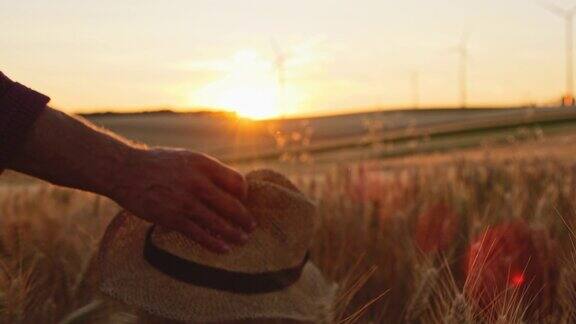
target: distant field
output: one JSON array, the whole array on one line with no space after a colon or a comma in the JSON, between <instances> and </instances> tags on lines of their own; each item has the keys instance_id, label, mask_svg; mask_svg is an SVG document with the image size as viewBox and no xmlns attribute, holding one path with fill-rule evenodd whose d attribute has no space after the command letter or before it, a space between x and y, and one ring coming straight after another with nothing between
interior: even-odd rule
<instances>
[{"instance_id":1,"label":"distant field","mask_svg":"<svg viewBox=\"0 0 576 324\"><path fill-rule=\"evenodd\" d=\"M265 121L248 121L221 117L172 114L158 115L103 116L91 117L91 121L131 138L151 145L174 146L200 150L233 162L270 159L277 161L285 152L308 151L319 161L340 160L343 152L348 155L354 151L350 159L374 155L374 150L365 150L380 142L386 143L385 147L396 147L394 151L381 149L380 156L412 153L419 150L436 150L451 147L473 146L488 141L497 141L516 136L524 136L518 132L534 132L553 133L570 131L576 128L576 110L572 111L568 108L559 108L519 109L448 109L392 111L356 114L305 119L296 119ZM543 118L549 120L542 123L537 122ZM413 150L416 141L418 150Z\"/></svg>"}]
</instances>

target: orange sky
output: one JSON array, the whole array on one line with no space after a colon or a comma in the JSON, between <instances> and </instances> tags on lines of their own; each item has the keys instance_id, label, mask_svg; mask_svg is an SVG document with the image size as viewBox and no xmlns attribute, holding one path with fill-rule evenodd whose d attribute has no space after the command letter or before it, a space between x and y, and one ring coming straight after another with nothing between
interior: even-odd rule
<instances>
[{"instance_id":1,"label":"orange sky","mask_svg":"<svg viewBox=\"0 0 576 324\"><path fill-rule=\"evenodd\" d=\"M420 106L454 106L458 104L458 56L455 50L464 31L469 34L469 104L474 105L512 105L530 102L547 102L559 96L564 86L564 33L562 21L544 10L534 2L519 0L433 0L380 1L376 0L343 1L329 0L253 1L185 0L159 1L146 0L116 1L27 0L0 3L0 70L15 79L50 95L53 105L71 112L169 107L180 109L187 107L210 106L239 111L243 115L261 118L281 115L320 114L379 106L394 107L411 106L414 100L412 79L413 71L419 71ZM284 72L284 87L279 86L278 71ZM557 0L555 4L566 7L574 2ZM277 60L281 54L284 60L279 71Z\"/></svg>"}]
</instances>

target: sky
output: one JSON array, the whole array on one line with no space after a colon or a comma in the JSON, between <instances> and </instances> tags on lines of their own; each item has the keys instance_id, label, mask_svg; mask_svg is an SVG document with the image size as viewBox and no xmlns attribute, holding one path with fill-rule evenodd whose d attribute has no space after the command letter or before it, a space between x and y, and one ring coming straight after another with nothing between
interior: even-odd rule
<instances>
[{"instance_id":1,"label":"sky","mask_svg":"<svg viewBox=\"0 0 576 324\"><path fill-rule=\"evenodd\" d=\"M357 0L353 1L325 0L164 0L101 0L97 1L47 0L0 1L0 70L15 80L47 94L52 98L51 105L69 112L127 111L167 107L180 110L207 107L235 110L244 115L262 118L283 115L322 114L369 109L374 107L397 108L415 106L459 106L458 56L457 47L464 35L468 35L468 105L511 105L548 102L560 96L564 87L564 22L531 0ZM570 8L576 1L556 0L553 4Z\"/></svg>"}]
</instances>

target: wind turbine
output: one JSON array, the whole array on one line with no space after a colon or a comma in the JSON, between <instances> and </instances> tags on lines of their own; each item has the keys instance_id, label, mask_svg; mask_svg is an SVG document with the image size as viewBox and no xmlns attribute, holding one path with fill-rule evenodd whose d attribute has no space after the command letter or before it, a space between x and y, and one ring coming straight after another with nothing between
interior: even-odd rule
<instances>
[{"instance_id":1,"label":"wind turbine","mask_svg":"<svg viewBox=\"0 0 576 324\"><path fill-rule=\"evenodd\" d=\"M414 109L418 109L420 105L420 71L418 70L413 70L411 73L411 81L412 91L413 107Z\"/></svg>"},{"instance_id":2,"label":"wind turbine","mask_svg":"<svg viewBox=\"0 0 576 324\"><path fill-rule=\"evenodd\" d=\"M573 19L576 12L576 5L575 5L568 9L561 8L553 4L540 2L540 5L545 9L555 15L563 19L565 24L565 40L566 62L566 88L562 103L565 106L574 106L575 103L573 93L574 80L573 65Z\"/></svg>"},{"instance_id":3,"label":"wind turbine","mask_svg":"<svg viewBox=\"0 0 576 324\"><path fill-rule=\"evenodd\" d=\"M284 117L286 106L285 100L286 84L286 63L287 59L285 54L275 40L271 38L271 45L274 52L274 59L276 74L278 90L278 96L279 106L281 117Z\"/></svg>"},{"instance_id":4,"label":"wind turbine","mask_svg":"<svg viewBox=\"0 0 576 324\"><path fill-rule=\"evenodd\" d=\"M460 42L456 49L459 56L459 81L460 103L460 108L467 108L468 94L468 71L469 51L468 47L469 37L469 33L465 32L461 37Z\"/></svg>"}]
</instances>

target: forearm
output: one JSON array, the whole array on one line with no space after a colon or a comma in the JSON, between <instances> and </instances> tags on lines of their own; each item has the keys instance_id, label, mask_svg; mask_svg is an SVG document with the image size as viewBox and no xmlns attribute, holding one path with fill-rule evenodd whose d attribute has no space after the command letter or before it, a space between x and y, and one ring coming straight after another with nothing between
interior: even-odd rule
<instances>
[{"instance_id":1,"label":"forearm","mask_svg":"<svg viewBox=\"0 0 576 324\"><path fill-rule=\"evenodd\" d=\"M128 160L138 148L130 142L110 133L100 129L84 120L47 107L38 118L19 151L8 163L8 168L37 177L55 184L93 192L109 196L120 169L126 165Z\"/></svg>"},{"instance_id":2,"label":"forearm","mask_svg":"<svg viewBox=\"0 0 576 324\"><path fill-rule=\"evenodd\" d=\"M6 167L63 186L89 191L109 197L125 209L144 219L189 236L198 243L211 251L222 253L230 251L230 244L244 244L247 240L247 234L255 228L255 222L241 201L247 195L247 184L243 176L233 169L210 157L203 154L181 149L148 149L141 145L136 145L118 136L99 128L84 120L46 107L49 98L13 82L0 73L0 170Z\"/></svg>"}]
</instances>

